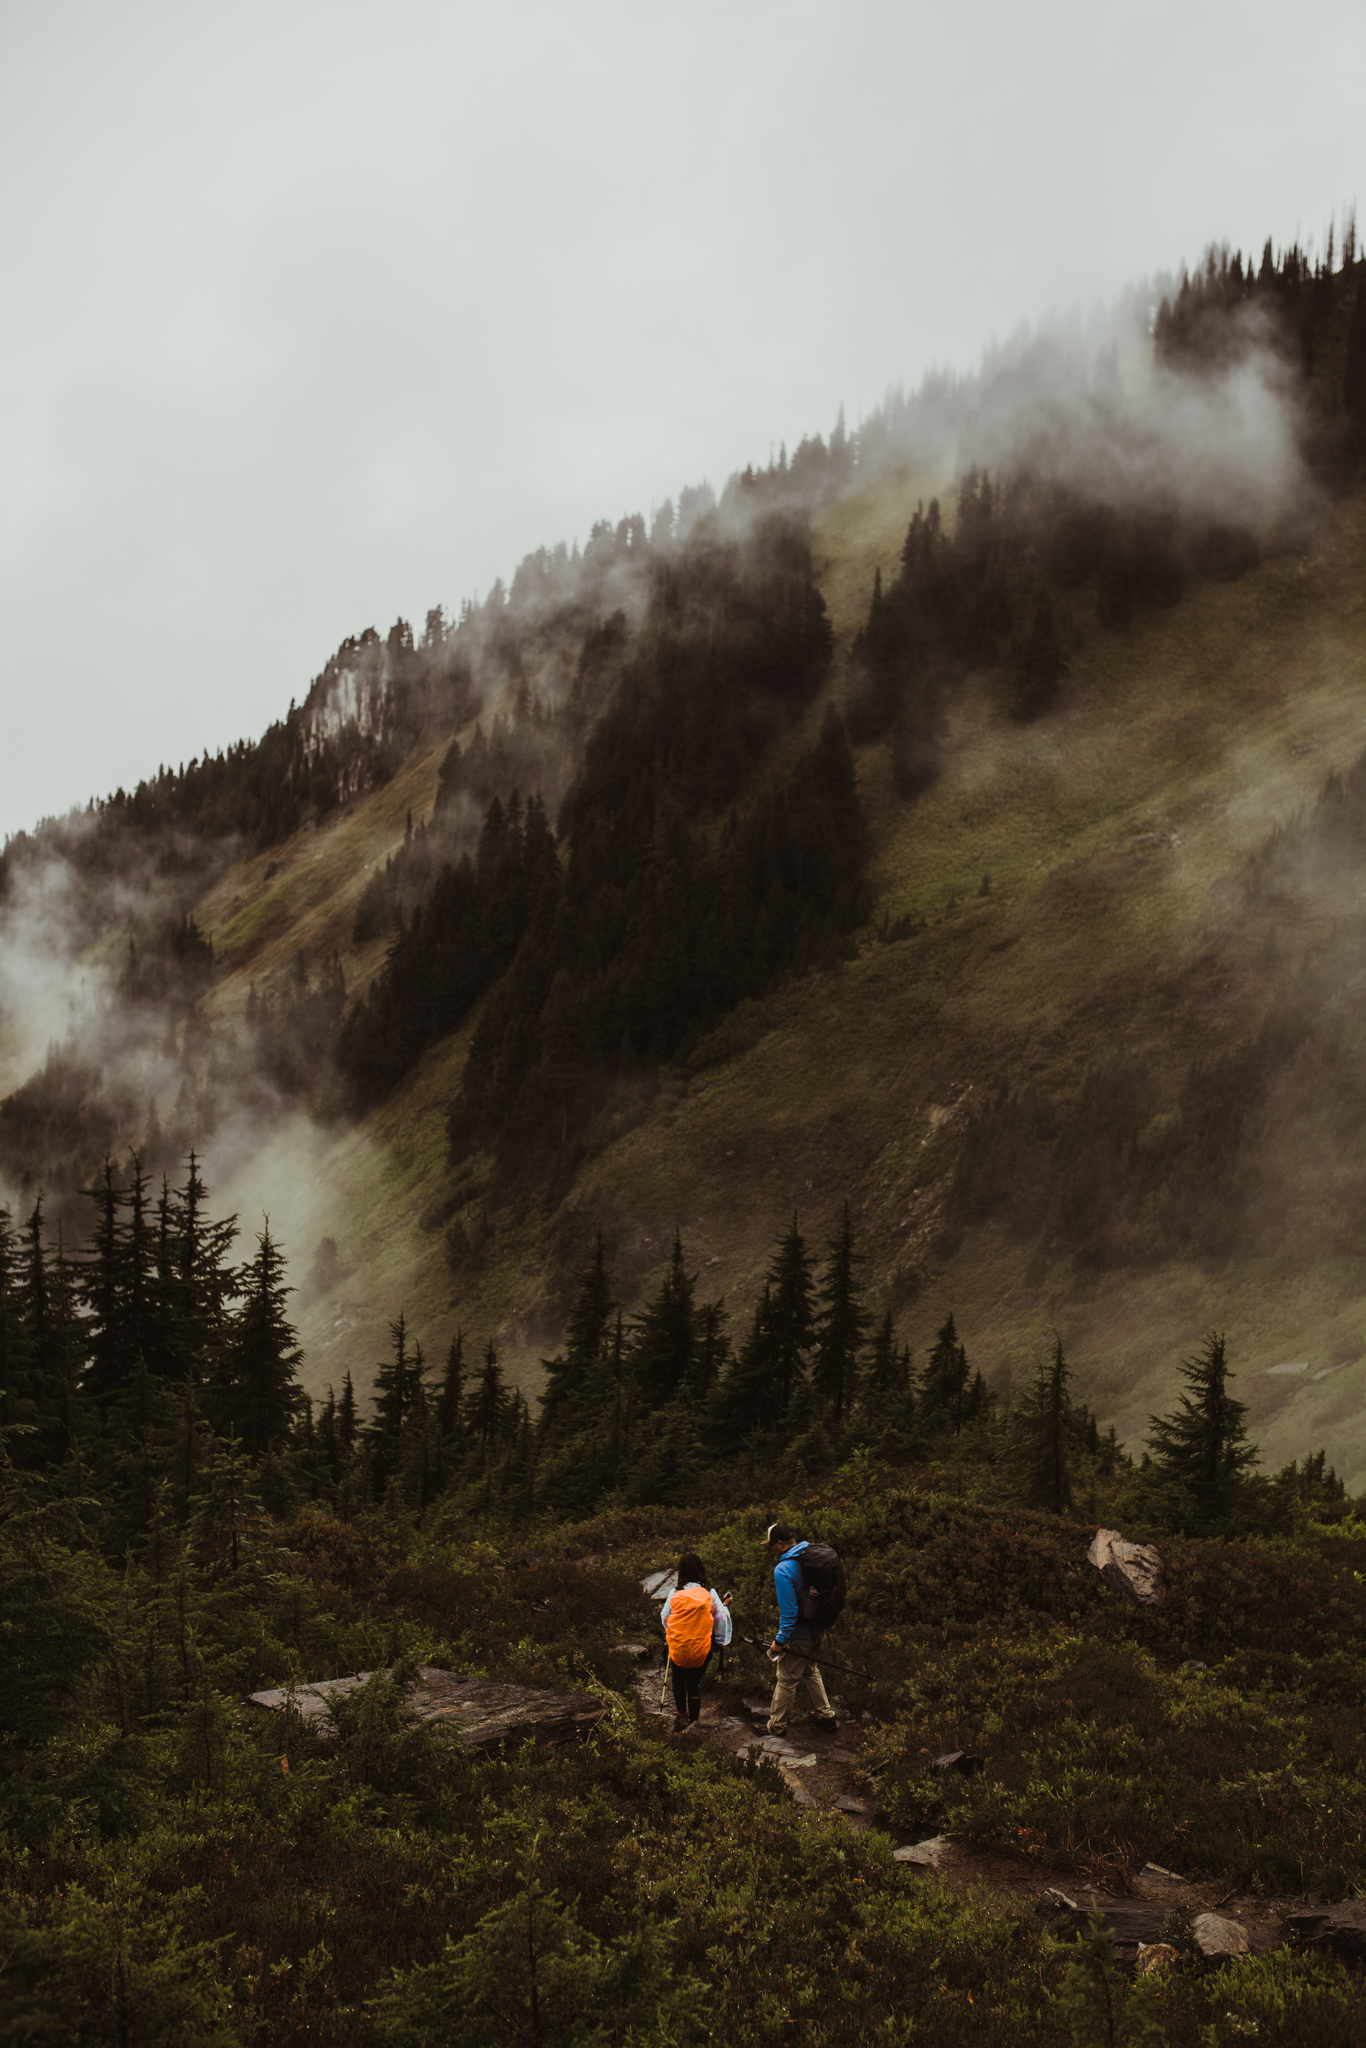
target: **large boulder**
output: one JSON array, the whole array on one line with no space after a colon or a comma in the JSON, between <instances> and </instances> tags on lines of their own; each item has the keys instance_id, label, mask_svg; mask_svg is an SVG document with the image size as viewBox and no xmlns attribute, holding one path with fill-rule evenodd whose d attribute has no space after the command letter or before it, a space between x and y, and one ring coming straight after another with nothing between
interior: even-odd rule
<instances>
[{"instance_id":1,"label":"large boulder","mask_svg":"<svg viewBox=\"0 0 1366 2048\"><path fill-rule=\"evenodd\" d=\"M1191 1936L1206 1961L1221 1961L1228 1958L1244 1956L1250 1952L1250 1943L1246 1930L1240 1922L1228 1919L1208 1910L1195 1916L1191 1923Z\"/></svg>"},{"instance_id":2,"label":"large boulder","mask_svg":"<svg viewBox=\"0 0 1366 2048\"><path fill-rule=\"evenodd\" d=\"M1154 1606L1166 1596L1164 1563L1155 1547L1132 1543L1115 1531L1102 1528L1097 1530L1087 1553L1087 1561L1098 1570L1106 1583L1138 1606Z\"/></svg>"}]
</instances>

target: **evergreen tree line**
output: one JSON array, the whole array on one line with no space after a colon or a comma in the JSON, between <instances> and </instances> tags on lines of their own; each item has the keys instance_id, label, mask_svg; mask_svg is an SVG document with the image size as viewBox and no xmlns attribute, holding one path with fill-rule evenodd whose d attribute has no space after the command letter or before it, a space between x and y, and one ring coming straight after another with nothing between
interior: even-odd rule
<instances>
[{"instance_id":1,"label":"evergreen tree line","mask_svg":"<svg viewBox=\"0 0 1366 2048\"><path fill-rule=\"evenodd\" d=\"M995 482L972 467L960 483L954 532L946 534L938 501L919 508L906 534L897 575L886 587L877 571L868 617L855 645L847 717L855 744L888 738L898 792L912 798L935 779L946 701L969 668L1000 666L1010 711L1026 721L1049 709L1068 667L1059 617L1062 595L1090 589L1100 624L1121 631L1145 608L1175 604L1191 579L1235 577L1258 559L1254 535L1235 524L1185 518L1157 504L1124 509L1032 476L1027 468ZM1330 248L1325 261L1312 266L1296 246L1276 260L1268 242L1258 270L1216 250L1157 310L1153 341L1159 363L1190 375L1227 370L1254 348L1277 347L1300 394L1302 449L1312 468L1332 481L1346 483L1366 453L1366 262L1356 252L1354 224L1348 222L1338 271Z\"/></svg>"},{"instance_id":2,"label":"evergreen tree line","mask_svg":"<svg viewBox=\"0 0 1366 2048\"><path fill-rule=\"evenodd\" d=\"M487 821L492 810L520 807L520 791L531 789L549 814L562 798L572 769L573 754L559 722L541 700L532 700L513 718L497 713L488 737L480 724L464 747L454 739L442 760L431 817L415 825L409 811L403 841L370 876L358 903L352 930L352 945L359 946L378 936L404 931L414 910L428 899L443 869L473 850L478 834L471 835L470 819Z\"/></svg>"},{"instance_id":3,"label":"evergreen tree line","mask_svg":"<svg viewBox=\"0 0 1366 2048\"><path fill-rule=\"evenodd\" d=\"M1330 1513L1344 1491L1319 1454L1269 1480L1259 1477L1220 1335L1182 1367L1184 1390L1173 1413L1153 1419L1139 1468L1074 1395L1061 1340L1035 1368L1021 1397L1003 1404L973 1369L951 1313L922 1360L897 1342L891 1310L870 1303L848 1207L818 1259L794 1219L774 1245L761 1292L737 1336L724 1301L701 1300L678 1237L660 1287L630 1319L623 1314L601 1237L579 1282L560 1351L547 1360L538 1413L507 1382L493 1341L471 1357L458 1330L435 1372L400 1312L375 1373L371 1412L362 1416L350 1376L317 1407L303 1394L283 1254L265 1226L248 1261L231 1262L237 1219L213 1220L194 1155L182 1186L153 1188L136 1155L121 1175L109 1160L88 1194L95 1223L78 1254L46 1239L41 1200L18 1228L0 1211L0 1429L14 1470L44 1475L51 1491L96 1518L99 1544L113 1557L195 1523L230 1549L253 1514L285 1518L307 1504L351 1521L377 1511L523 1525L537 1516L576 1517L613 1504L690 1503L764 1485L791 1486L862 1448L890 1461L990 1472L999 1495L1067 1513L1083 1488L1123 1481L1129 1518L1194 1532L1272 1526L1306 1503Z\"/></svg>"},{"instance_id":4,"label":"evergreen tree line","mask_svg":"<svg viewBox=\"0 0 1366 2048\"><path fill-rule=\"evenodd\" d=\"M953 693L971 668L998 668L1011 716L1028 722L1054 705L1068 665L1061 617L1071 594L1090 589L1100 624L1121 631L1144 609L1177 603L1193 575L1234 576L1257 560L1256 545L1247 531L1183 521L1173 512L1152 508L1121 510L1021 474L1006 484L972 468L960 482L954 531L947 533L938 499L918 508L907 529L897 576L886 586L876 570L869 613L853 647L848 698L849 730L856 744L888 739L896 788L911 799L938 776L944 717Z\"/></svg>"},{"instance_id":5,"label":"evergreen tree line","mask_svg":"<svg viewBox=\"0 0 1366 2048\"><path fill-rule=\"evenodd\" d=\"M1177 292L1161 301L1153 327L1157 359L1169 367L1200 372L1232 368L1254 348L1273 347L1296 382L1306 406L1302 440L1307 459L1329 483L1346 483L1366 453L1366 260L1358 249L1354 216L1349 212L1343 227L1338 268L1331 228L1324 257L1314 262L1294 243L1277 258L1268 239L1257 266L1225 248L1208 250L1203 266L1182 278Z\"/></svg>"},{"instance_id":6,"label":"evergreen tree line","mask_svg":"<svg viewBox=\"0 0 1366 2048\"><path fill-rule=\"evenodd\" d=\"M739 1001L762 992L775 975L837 958L844 935L862 914L866 839L847 742L837 719L828 718L813 748L739 801L757 763L809 703L830 655L829 625L811 581L807 536L791 519L766 519L741 542L723 542L707 520L657 573L645 625L635 645L612 619L580 660L581 704L610 665L616 678L559 813L560 857L539 798L491 801L475 857L444 866L430 894L396 935L381 975L342 1029L337 1058L360 1101L383 1092L491 986L449 1125L455 1153L495 1146L509 1171L572 1144L626 1076L686 1053Z\"/></svg>"},{"instance_id":7,"label":"evergreen tree line","mask_svg":"<svg viewBox=\"0 0 1366 2048\"><path fill-rule=\"evenodd\" d=\"M41 1196L19 1228L0 1210L0 1415L14 1466L59 1474L65 1493L101 1502L106 1540L116 1551L170 1504L183 1521L225 1440L236 1445L235 1456L267 1467L287 1455L306 1404L298 1386L299 1348L287 1314L283 1255L265 1226L253 1257L238 1265L230 1259L237 1219L211 1219L197 1158L191 1153L184 1184L173 1189L164 1178L157 1193L137 1154L122 1175L109 1159L87 1194L96 1214L91 1236L77 1252L46 1233Z\"/></svg>"}]
</instances>

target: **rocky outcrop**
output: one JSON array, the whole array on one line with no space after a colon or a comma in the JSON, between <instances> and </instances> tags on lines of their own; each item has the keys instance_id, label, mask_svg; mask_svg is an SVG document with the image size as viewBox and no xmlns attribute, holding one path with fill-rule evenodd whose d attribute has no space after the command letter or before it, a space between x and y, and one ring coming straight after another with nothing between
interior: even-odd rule
<instances>
[{"instance_id":1,"label":"rocky outcrop","mask_svg":"<svg viewBox=\"0 0 1366 2048\"><path fill-rule=\"evenodd\" d=\"M1162 1559L1154 1547L1132 1543L1114 1530L1098 1529L1087 1552L1087 1561L1099 1571L1105 1582L1137 1606L1157 1605L1166 1595L1165 1573Z\"/></svg>"},{"instance_id":2,"label":"rocky outcrop","mask_svg":"<svg viewBox=\"0 0 1366 2048\"><path fill-rule=\"evenodd\" d=\"M1287 1931L1299 1947L1330 1954L1340 1962L1356 1965L1366 1962L1366 1900L1355 1900L1334 1905L1307 1909L1291 1916L1287 1923Z\"/></svg>"},{"instance_id":3,"label":"rocky outcrop","mask_svg":"<svg viewBox=\"0 0 1366 2048\"><path fill-rule=\"evenodd\" d=\"M557 1743L587 1733L608 1711L604 1701L591 1694L554 1692L497 1683L431 1667L422 1668L407 1705L417 1721L438 1725L472 1746L491 1749L515 1737L530 1736L544 1743ZM290 1708L307 1723L325 1723L334 1702L354 1692L375 1674L364 1672L351 1676L260 1692L249 1696L249 1703L258 1709L277 1712Z\"/></svg>"}]
</instances>

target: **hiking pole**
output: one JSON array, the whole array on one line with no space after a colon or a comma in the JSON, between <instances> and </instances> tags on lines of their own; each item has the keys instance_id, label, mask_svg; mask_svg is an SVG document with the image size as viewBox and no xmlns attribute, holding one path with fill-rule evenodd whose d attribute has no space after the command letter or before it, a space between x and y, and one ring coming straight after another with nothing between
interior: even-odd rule
<instances>
[{"instance_id":1,"label":"hiking pole","mask_svg":"<svg viewBox=\"0 0 1366 2048\"><path fill-rule=\"evenodd\" d=\"M666 1661L661 1688L660 1707L664 1708L671 1667L671 1657L666 1650Z\"/></svg>"},{"instance_id":2,"label":"hiking pole","mask_svg":"<svg viewBox=\"0 0 1366 2048\"><path fill-rule=\"evenodd\" d=\"M803 1657L807 1663L826 1663L832 1671L848 1671L849 1677L861 1677L867 1681L869 1686L877 1686L878 1681L872 1677L872 1671L856 1671L853 1665L839 1665L833 1657L813 1657L809 1651L801 1651L794 1642L784 1642L783 1647L797 1657ZM756 1651L764 1651L764 1655L768 1655L768 1646L756 1636L741 1636L741 1642L752 1642Z\"/></svg>"}]
</instances>

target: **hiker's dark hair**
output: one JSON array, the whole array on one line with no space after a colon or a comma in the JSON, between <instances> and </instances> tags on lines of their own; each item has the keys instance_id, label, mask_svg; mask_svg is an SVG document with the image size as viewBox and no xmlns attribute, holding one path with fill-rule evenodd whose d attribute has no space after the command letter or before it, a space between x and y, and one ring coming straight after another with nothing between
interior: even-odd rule
<instances>
[{"instance_id":1,"label":"hiker's dark hair","mask_svg":"<svg viewBox=\"0 0 1366 2048\"><path fill-rule=\"evenodd\" d=\"M696 1553L685 1553L679 1560L677 1568L677 1584L680 1589L690 1582L696 1582L709 1591L711 1586L702 1561Z\"/></svg>"}]
</instances>

